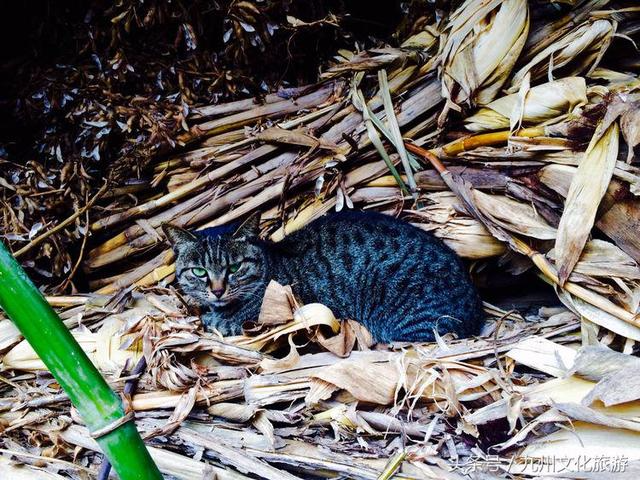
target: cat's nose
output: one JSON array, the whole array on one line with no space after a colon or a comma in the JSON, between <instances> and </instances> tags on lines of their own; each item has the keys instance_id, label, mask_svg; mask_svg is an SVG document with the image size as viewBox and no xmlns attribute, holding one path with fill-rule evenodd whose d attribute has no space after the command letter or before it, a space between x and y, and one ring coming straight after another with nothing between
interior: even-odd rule
<instances>
[{"instance_id":1,"label":"cat's nose","mask_svg":"<svg viewBox=\"0 0 640 480\"><path fill-rule=\"evenodd\" d=\"M212 290L213 295L217 298L219 299L224 293L224 289L220 288L222 289L216 289Z\"/></svg>"},{"instance_id":2,"label":"cat's nose","mask_svg":"<svg viewBox=\"0 0 640 480\"><path fill-rule=\"evenodd\" d=\"M220 299L224 293L226 289L226 285L223 278L215 277L210 280L210 290L216 299Z\"/></svg>"}]
</instances>

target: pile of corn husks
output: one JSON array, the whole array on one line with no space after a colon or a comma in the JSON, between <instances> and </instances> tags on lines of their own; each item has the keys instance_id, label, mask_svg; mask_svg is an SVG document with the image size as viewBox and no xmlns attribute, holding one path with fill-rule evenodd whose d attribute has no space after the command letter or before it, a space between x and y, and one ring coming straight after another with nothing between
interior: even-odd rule
<instances>
[{"instance_id":1,"label":"pile of corn husks","mask_svg":"<svg viewBox=\"0 0 640 480\"><path fill-rule=\"evenodd\" d=\"M640 142L640 53L640 8L630 1L570 0L561 3L523 0L467 0L394 48L357 52L340 51L321 83L294 90L282 90L260 98L193 109L176 147L156 156L149 190L95 201L68 222L92 211L91 236L83 263L93 294L49 298L116 390L121 391L142 355L148 364L129 403L162 471L177 478L430 478L497 477L637 478L640 462L640 386L635 376L640 328L640 169L633 150ZM336 318L322 305L297 305L290 289L274 284L268 289L260 319L239 337L223 339L202 331L198 319L173 288L173 256L159 226L166 222L196 229L239 220L255 210L263 211L263 235L276 241L326 212L353 207L376 210L400 216L437 235L480 270L490 263L515 274L532 271L554 288L563 307L551 306L526 317L485 303L488 319L481 338L457 340L447 336L425 345L372 345L369 333L356 323ZM4 370L0 387L0 473L47 472L48 478L95 476L101 459L91 438L61 391L7 319L0 322L0 351ZM46 231L24 248L46 245Z\"/></svg>"},{"instance_id":2,"label":"pile of corn husks","mask_svg":"<svg viewBox=\"0 0 640 480\"><path fill-rule=\"evenodd\" d=\"M563 441L564 452L585 455L600 453L599 434L608 440L629 438L634 408L608 408L599 403L615 404L629 399L628 376L623 390L615 388L619 371L612 377L609 372L622 364L634 369L636 358L592 345L575 354L581 342L576 315L563 309L546 309L532 322L512 313L493 311L501 320L487 322L484 339L456 340L444 336L436 344L380 346L372 348L369 334L356 322L336 320L327 308L318 304L297 306L289 289L275 284L269 286L259 323L243 336L224 339L200 332L198 318L188 315L172 290L157 288L110 297L93 295L51 299L57 304L66 304L61 317L115 389L121 392L133 366L144 356L148 365L134 394L125 396L129 408L135 409L138 428L147 440L162 472L180 479L232 478L384 478L400 468L396 478L459 478L472 469L531 474L551 447L535 442L540 433L551 433L545 440ZM5 348L0 423L3 429L0 470L7 478L46 470L51 478L95 476L100 459L97 446L55 382L43 372L45 367L7 319L0 323L0 347ZM571 429L593 435L595 441L582 447ZM581 404L580 400L588 393L595 403ZM627 439L624 452L628 457L632 451ZM534 369L521 373L520 365Z\"/></svg>"}]
</instances>

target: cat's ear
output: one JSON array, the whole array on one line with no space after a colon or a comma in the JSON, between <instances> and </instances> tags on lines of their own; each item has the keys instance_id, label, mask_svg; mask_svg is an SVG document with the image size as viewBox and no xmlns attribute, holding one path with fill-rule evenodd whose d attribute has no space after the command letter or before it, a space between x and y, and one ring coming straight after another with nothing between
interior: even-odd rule
<instances>
[{"instance_id":1,"label":"cat's ear","mask_svg":"<svg viewBox=\"0 0 640 480\"><path fill-rule=\"evenodd\" d=\"M256 212L252 214L237 228L232 237L237 240L242 240L246 239L257 238L259 234L260 218L260 212Z\"/></svg>"},{"instance_id":2,"label":"cat's ear","mask_svg":"<svg viewBox=\"0 0 640 480\"><path fill-rule=\"evenodd\" d=\"M178 251L184 247L196 243L198 239L195 234L184 229L170 224L163 224L162 229L167 239L171 244L175 251Z\"/></svg>"}]
</instances>

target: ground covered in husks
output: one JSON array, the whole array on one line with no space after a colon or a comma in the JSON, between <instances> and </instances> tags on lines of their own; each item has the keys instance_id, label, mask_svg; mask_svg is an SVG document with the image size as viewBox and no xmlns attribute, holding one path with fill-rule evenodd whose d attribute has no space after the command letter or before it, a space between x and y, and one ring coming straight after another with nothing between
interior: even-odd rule
<instances>
[{"instance_id":1,"label":"ground covered in husks","mask_svg":"<svg viewBox=\"0 0 640 480\"><path fill-rule=\"evenodd\" d=\"M625 438L624 424L637 408L609 409L600 404L578 406L587 392L596 400L617 390L606 382L619 381L619 366L637 367L634 357L596 346L580 348L579 318L565 308L541 308L538 316L527 318L486 305L491 317L479 339L456 340L445 335L433 344L372 345L368 332L355 322L337 320L322 304L297 305L289 289L273 283L268 289L260 321L243 336L225 338L201 332L199 323L171 289L155 288L114 296L78 296L58 299L65 324L75 326L73 334L116 390L123 391L135 378L137 386L124 396L126 407L135 410L137 425L150 446L154 458L164 473L181 479L220 478L331 478L335 477L373 479L399 470L395 478L459 478L471 472L537 474L545 456L556 455L559 441L565 454L600 455L601 442ZM3 357L4 368L14 374L5 378L0 406L3 432L2 473L49 471L51 478L94 476L102 459L97 446L55 382L43 373L45 366L7 320L0 323L0 346L13 345ZM601 418L597 424L576 422L576 415L590 417L597 412ZM593 436L593 441L580 444L581 432ZM628 443L623 455L631 455Z\"/></svg>"},{"instance_id":2,"label":"ground covered in husks","mask_svg":"<svg viewBox=\"0 0 640 480\"><path fill-rule=\"evenodd\" d=\"M315 5L306 12L297 2L196 2L187 10L178 2L122 2L72 18L83 36L58 42L63 54L92 39L76 60L68 56L48 68L34 69L22 58L3 66L17 72L10 100L15 119L0 128L0 234L115 390L121 393L163 474L180 479L405 478L638 478L640 455L640 386L637 377L640 330L640 168L635 154L640 140L640 8L632 1L586 0L469 0L401 3L397 28L363 36L356 20ZM465 259L485 301L486 324L480 337L458 340L447 334L431 344L374 345L366 329L318 304L301 305L287 286L271 284L259 318L235 338L204 332L197 312L175 288L173 254L161 230L163 222L195 230L239 220L259 210L263 237L276 241L329 211L349 208L374 210L403 218L439 237ZM8 318L0 321L0 478L96 478L104 459L63 392ZM272 71L261 82L250 66L271 60ZM209 28L216 19L220 40L215 43Z\"/></svg>"}]
</instances>

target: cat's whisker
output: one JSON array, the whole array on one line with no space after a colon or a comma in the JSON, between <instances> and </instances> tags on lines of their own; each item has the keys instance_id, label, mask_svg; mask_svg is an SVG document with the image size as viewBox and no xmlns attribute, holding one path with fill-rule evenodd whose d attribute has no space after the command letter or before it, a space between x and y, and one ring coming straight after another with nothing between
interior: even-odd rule
<instances>
[{"instance_id":1,"label":"cat's whisker","mask_svg":"<svg viewBox=\"0 0 640 480\"><path fill-rule=\"evenodd\" d=\"M264 297L264 293L260 295L251 291L241 291L235 292L234 290L233 298L248 296L251 296L260 300ZM231 298L231 293L230 296Z\"/></svg>"}]
</instances>

